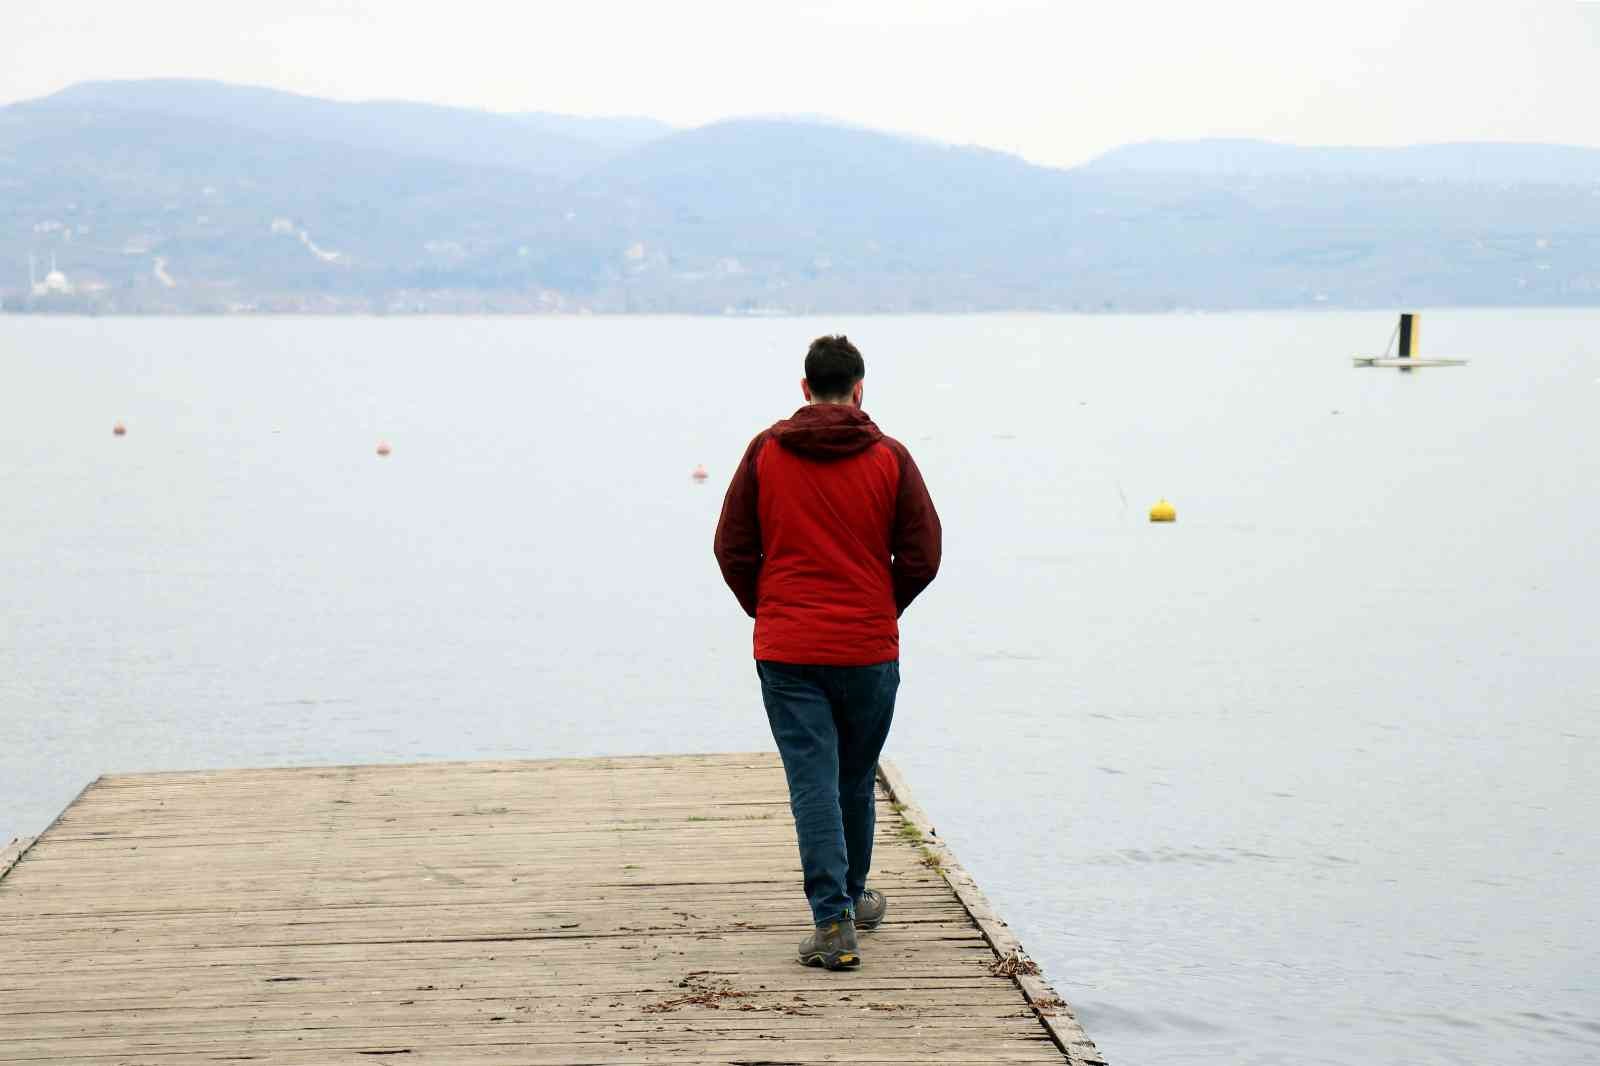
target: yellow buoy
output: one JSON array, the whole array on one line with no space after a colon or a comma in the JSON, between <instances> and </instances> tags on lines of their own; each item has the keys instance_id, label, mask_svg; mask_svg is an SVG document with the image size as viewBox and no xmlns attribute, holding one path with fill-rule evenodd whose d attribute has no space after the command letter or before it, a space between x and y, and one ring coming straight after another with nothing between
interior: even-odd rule
<instances>
[{"instance_id":1,"label":"yellow buoy","mask_svg":"<svg viewBox=\"0 0 1600 1066\"><path fill-rule=\"evenodd\" d=\"M1149 513L1150 522L1174 522L1176 518L1176 512L1174 506L1163 497L1159 502L1152 507Z\"/></svg>"}]
</instances>

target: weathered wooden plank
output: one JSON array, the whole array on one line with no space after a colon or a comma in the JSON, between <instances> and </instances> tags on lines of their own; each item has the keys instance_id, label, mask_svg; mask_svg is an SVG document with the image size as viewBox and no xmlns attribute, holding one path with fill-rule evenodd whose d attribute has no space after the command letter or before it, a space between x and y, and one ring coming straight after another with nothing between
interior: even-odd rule
<instances>
[{"instance_id":1,"label":"weathered wooden plank","mask_svg":"<svg viewBox=\"0 0 1600 1066\"><path fill-rule=\"evenodd\" d=\"M32 837L21 837L13 840L4 850L0 850L0 879L4 877L29 849L33 846L38 838Z\"/></svg>"},{"instance_id":2,"label":"weathered wooden plank","mask_svg":"<svg viewBox=\"0 0 1600 1066\"><path fill-rule=\"evenodd\" d=\"M376 1042L350 1045L338 1053L266 1048L254 1044L239 1049L249 1055L219 1055L215 1051L166 1056L163 1052L127 1052L116 1055L50 1056L54 1066L211 1066L238 1058L265 1058L276 1066L326 1066L330 1063L403 1063L407 1066L607 1066L728 1066L739 1063L803 1066L809 1063L873 1063L879 1066L926 1066L930 1063L975 1064L1004 1063L1059 1063L1062 1054L1045 1039L1040 1047L983 1040L953 1046L937 1039L878 1047L835 1039L828 1047L796 1049L772 1040L751 1040L742 1044L705 1040L691 1048L654 1047L646 1042L615 1040L611 1044L535 1045L524 1042L507 1029L501 1043L466 1047L434 1047ZM38 1061L0 1059L0 1064Z\"/></svg>"}]
</instances>

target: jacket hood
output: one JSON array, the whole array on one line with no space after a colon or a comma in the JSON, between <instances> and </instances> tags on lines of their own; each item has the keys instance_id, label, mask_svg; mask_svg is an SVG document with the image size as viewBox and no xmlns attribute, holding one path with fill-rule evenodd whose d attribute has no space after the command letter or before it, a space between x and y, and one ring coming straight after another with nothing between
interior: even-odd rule
<instances>
[{"instance_id":1,"label":"jacket hood","mask_svg":"<svg viewBox=\"0 0 1600 1066\"><path fill-rule=\"evenodd\" d=\"M773 424L770 431L776 441L791 452L807 458L824 461L842 459L859 453L884 439L884 435L861 408L842 404L815 404L802 407L791 417Z\"/></svg>"}]
</instances>

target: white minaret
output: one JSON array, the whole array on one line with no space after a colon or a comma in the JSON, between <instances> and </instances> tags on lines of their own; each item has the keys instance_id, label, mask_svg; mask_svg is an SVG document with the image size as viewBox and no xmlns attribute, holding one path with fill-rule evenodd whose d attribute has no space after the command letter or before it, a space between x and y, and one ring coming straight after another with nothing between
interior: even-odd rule
<instances>
[{"instance_id":1,"label":"white minaret","mask_svg":"<svg viewBox=\"0 0 1600 1066\"><path fill-rule=\"evenodd\" d=\"M73 287L67 277L59 270L54 253L52 253L51 271L46 277L41 287L42 292L49 294L70 295L74 292Z\"/></svg>"}]
</instances>

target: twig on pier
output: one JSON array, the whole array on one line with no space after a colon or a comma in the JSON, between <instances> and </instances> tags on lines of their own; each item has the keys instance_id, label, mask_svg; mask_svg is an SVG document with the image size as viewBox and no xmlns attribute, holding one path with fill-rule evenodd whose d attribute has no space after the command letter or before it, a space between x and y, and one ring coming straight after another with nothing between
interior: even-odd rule
<instances>
[{"instance_id":1,"label":"twig on pier","mask_svg":"<svg viewBox=\"0 0 1600 1066\"><path fill-rule=\"evenodd\" d=\"M1020 975L1038 975L1040 971L1039 966L1019 948L1014 948L991 966L990 971L993 976L1013 977Z\"/></svg>"}]
</instances>

